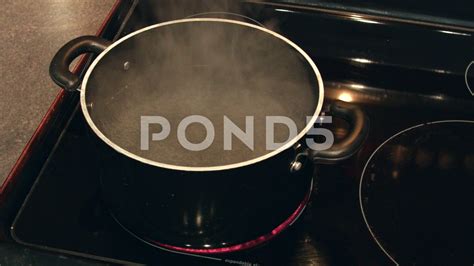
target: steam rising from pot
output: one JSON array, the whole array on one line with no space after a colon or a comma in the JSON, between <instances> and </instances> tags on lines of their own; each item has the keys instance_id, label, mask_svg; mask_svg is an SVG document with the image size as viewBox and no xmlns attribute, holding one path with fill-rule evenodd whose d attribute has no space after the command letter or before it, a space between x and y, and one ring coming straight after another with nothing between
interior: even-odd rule
<instances>
[{"instance_id":1,"label":"steam rising from pot","mask_svg":"<svg viewBox=\"0 0 474 266\"><path fill-rule=\"evenodd\" d=\"M192 166L215 166L241 162L253 159L268 153L265 146L265 117L270 116L284 116L294 120L299 133L306 125L306 117L314 114L319 98L317 80L314 72L304 57L285 41L266 31L231 21L196 20L151 28L127 39L111 50L99 63L91 76L88 86L96 88L87 91L87 99L94 100L94 109L90 110L93 120L106 137L124 149L145 158L169 164ZM215 141L208 149L197 152L190 152L179 145L175 130L180 121L191 115L198 115L210 118L215 128ZM150 149L146 151L140 150L140 117L161 115L170 121L172 130L168 139L150 144ZM241 129L246 129L245 116L254 116L254 150L235 140L230 151L223 151L223 119L225 115ZM187 138L190 142L199 143L206 137L206 129L198 124L191 124L186 131ZM276 126L274 134L276 143L288 140L289 128ZM193 12L203 11L194 1L190 1ZM223 5L232 5L235 1L225 1ZM167 13L163 17L175 17L178 15ZM236 7L224 6L228 10L234 11ZM160 128L152 128L151 131L159 132ZM177 13L188 13L176 8ZM123 62L128 62L126 71Z\"/></svg>"}]
</instances>

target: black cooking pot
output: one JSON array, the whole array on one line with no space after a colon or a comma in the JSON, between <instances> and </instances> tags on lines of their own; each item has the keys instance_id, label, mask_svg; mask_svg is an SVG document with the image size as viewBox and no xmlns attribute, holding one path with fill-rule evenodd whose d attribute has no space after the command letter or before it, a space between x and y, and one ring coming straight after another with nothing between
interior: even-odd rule
<instances>
[{"instance_id":1,"label":"black cooking pot","mask_svg":"<svg viewBox=\"0 0 474 266\"><path fill-rule=\"evenodd\" d=\"M344 140L323 151L315 151L311 142L306 143L305 138L309 133L324 134L312 131L322 107L324 94L321 76L314 62L301 48L281 35L262 27L234 20L207 18L196 18L172 21L151 26L132 33L111 44L95 36L84 36L71 41L61 48L52 60L50 74L53 80L67 91L74 91L80 86L80 78L69 71L68 66L74 58L85 53L99 54L88 70L82 82L80 102L84 116L91 129L103 142L101 161L104 170L101 175L103 198L115 220L128 232L154 246L191 253L224 253L249 248L272 238L293 223L303 211L311 192L314 161L335 161L347 158L359 149L367 133L367 122L360 108L341 102L331 105L330 112L347 120L351 126L350 132ZM294 125L284 126L279 122L292 120ZM225 132L233 124L234 136Z\"/></svg>"}]
</instances>

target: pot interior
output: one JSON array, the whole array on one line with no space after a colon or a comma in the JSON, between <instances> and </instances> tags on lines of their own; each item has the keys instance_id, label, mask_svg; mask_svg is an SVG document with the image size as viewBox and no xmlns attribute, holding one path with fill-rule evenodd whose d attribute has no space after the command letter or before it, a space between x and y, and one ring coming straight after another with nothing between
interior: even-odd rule
<instances>
[{"instance_id":1,"label":"pot interior","mask_svg":"<svg viewBox=\"0 0 474 266\"><path fill-rule=\"evenodd\" d=\"M86 117L90 116L90 125L111 143L136 156L162 164L191 167L209 167L222 166L251 161L274 151L275 147L267 147L268 128L265 123L269 116L281 116L291 119L297 127L297 133L304 133L308 117L316 116L322 102L322 89L318 85L317 71L302 53L286 41L267 31L240 23L222 20L202 19L169 24L151 28L120 41L96 60L83 88L83 102L87 107ZM182 120L191 115L205 116L213 124L214 138L210 146L205 149L192 151L180 143L177 136L178 126ZM253 116L253 150L233 135L231 151L224 149L224 115L245 132L247 116ZM148 148L144 150L141 127L142 116L162 116L170 122L170 133L164 140L152 140L151 133L159 133L163 128L158 124L153 123L149 125ZM207 132L201 123L191 123L184 132L187 140L192 143L200 143L206 138ZM286 125L274 124L274 143L288 141L290 131Z\"/></svg>"}]
</instances>

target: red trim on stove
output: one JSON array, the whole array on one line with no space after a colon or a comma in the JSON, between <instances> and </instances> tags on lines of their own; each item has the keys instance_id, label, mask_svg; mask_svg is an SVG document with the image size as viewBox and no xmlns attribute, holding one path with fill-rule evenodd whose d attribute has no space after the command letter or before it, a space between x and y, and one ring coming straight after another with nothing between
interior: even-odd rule
<instances>
[{"instance_id":1,"label":"red trim on stove","mask_svg":"<svg viewBox=\"0 0 474 266\"><path fill-rule=\"evenodd\" d=\"M61 89L55 98L51 105L42 119L39 125L26 145L12 169L9 174L0 187L0 204L6 196L5 194L10 184L11 184L21 168L23 167L31 156L33 148L39 144L39 140L42 138L45 133L46 126L50 124L51 118L56 111L60 108L56 108L61 105L66 95L65 91ZM99 28L96 34L98 36L102 34L106 26L117 9L122 0L117 0L114 4L106 17ZM74 68L73 72L76 73L81 70L84 66L86 62L84 55L78 63Z\"/></svg>"},{"instance_id":2,"label":"red trim on stove","mask_svg":"<svg viewBox=\"0 0 474 266\"><path fill-rule=\"evenodd\" d=\"M165 244L152 240L146 240L153 244L166 249L174 251L196 254L216 254L241 251L252 248L257 246L272 239L281 233L286 229L292 225L300 216L304 210L308 203L312 192L312 186L309 191L303 200L294 212L282 223L274 229L269 233L244 243L231 246L227 247L206 249L200 249L181 247Z\"/></svg>"}]
</instances>

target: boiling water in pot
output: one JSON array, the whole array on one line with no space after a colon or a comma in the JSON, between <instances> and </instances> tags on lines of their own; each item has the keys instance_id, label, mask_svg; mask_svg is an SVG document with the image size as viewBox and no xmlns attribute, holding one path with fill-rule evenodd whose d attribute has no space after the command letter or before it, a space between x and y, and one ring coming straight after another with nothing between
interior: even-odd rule
<instances>
[{"instance_id":1,"label":"boiling water in pot","mask_svg":"<svg viewBox=\"0 0 474 266\"><path fill-rule=\"evenodd\" d=\"M254 159L268 153L266 137L266 117L271 116L283 116L293 120L299 132L305 128L307 116L312 117L319 102L319 91L316 74L306 60L297 50L268 32L237 24L204 21L200 22L173 24L145 31L121 43L121 49L113 49L101 59L88 80L86 99L91 107L89 111L94 122L107 138L124 149L147 159L173 165L188 166L215 166L232 164ZM177 135L177 127L184 118L191 115L203 116L211 120L215 133L215 139L207 149L192 152L180 145ZM148 151L140 148L140 122L142 116L162 116L170 122L171 131L166 139L158 141L150 140ZM233 136L231 150L224 150L224 115L242 130L246 129L246 116L253 116L254 133L253 150ZM199 143L206 138L205 126L195 123L186 128L186 138L193 143ZM288 139L289 130L286 126L277 124L274 128L274 142L282 142ZM163 129L158 125L151 125L150 133L158 133Z\"/></svg>"}]
</instances>

